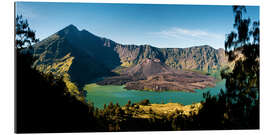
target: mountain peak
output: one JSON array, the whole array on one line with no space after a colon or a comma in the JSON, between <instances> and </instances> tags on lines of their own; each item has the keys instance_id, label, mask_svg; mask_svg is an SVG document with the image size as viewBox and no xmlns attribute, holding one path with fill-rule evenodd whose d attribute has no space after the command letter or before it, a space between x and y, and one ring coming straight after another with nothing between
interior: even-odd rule
<instances>
[{"instance_id":1,"label":"mountain peak","mask_svg":"<svg viewBox=\"0 0 270 135\"><path fill-rule=\"evenodd\" d=\"M79 32L78 28L72 24L71 24L67 26L61 30L57 32L58 35L63 36L71 34L73 35L75 33Z\"/></svg>"},{"instance_id":2,"label":"mountain peak","mask_svg":"<svg viewBox=\"0 0 270 135\"><path fill-rule=\"evenodd\" d=\"M63 29L71 29L78 30L77 27L72 24L69 25Z\"/></svg>"}]
</instances>

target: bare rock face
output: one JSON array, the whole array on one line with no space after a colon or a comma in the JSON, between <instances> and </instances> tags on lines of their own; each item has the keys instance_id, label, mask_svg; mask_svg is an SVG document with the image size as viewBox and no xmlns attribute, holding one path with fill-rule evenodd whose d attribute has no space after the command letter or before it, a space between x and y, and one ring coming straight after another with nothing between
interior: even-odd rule
<instances>
[{"instance_id":1,"label":"bare rock face","mask_svg":"<svg viewBox=\"0 0 270 135\"><path fill-rule=\"evenodd\" d=\"M142 80L134 82L130 82L126 83L126 89L148 90L159 91L168 91L170 90L177 91L196 92L193 90L198 89L202 89L208 87L214 87L215 85L215 79L212 77L207 76L198 74L199 73L186 72L178 73L174 74L166 72L148 77L146 80Z\"/></svg>"},{"instance_id":2,"label":"bare rock face","mask_svg":"<svg viewBox=\"0 0 270 135\"><path fill-rule=\"evenodd\" d=\"M111 74L111 70L120 65L120 60L117 53L107 46L103 46L105 40L84 30L80 31L74 25L70 25L43 40L33 46L33 53L38 59L35 61L34 66L43 72L50 72L54 74L64 76L62 75L68 76L70 81L76 83L78 87L83 87L85 84L90 83L98 77L107 76ZM105 42L108 44L111 42ZM65 60L69 58L69 61Z\"/></svg>"},{"instance_id":3,"label":"bare rock face","mask_svg":"<svg viewBox=\"0 0 270 135\"><path fill-rule=\"evenodd\" d=\"M165 83L157 85L151 84L150 81L155 81L148 78L152 76L152 78L159 77L161 80L164 75L160 73L168 73L172 77L170 73L179 72L174 70L197 70L206 72L219 71L227 62L224 50L222 49L215 49L209 46L198 46L187 48L158 48L148 45L125 45L119 44L109 39L99 37L85 30L78 30L74 25L70 25L38 43L33 46L33 53L37 58L34 64L41 72L51 72L57 75L67 76L70 81L76 83L81 89L85 84L94 82L98 78L115 75L112 71L113 70L118 67L127 67L121 71L121 76L116 76L107 79L104 83L113 84L126 84L127 88L133 87L132 81L143 80L148 82L144 89L153 89L158 90L160 89L165 90L163 87ZM174 86L177 84L170 84L170 85Z\"/></svg>"},{"instance_id":4,"label":"bare rock face","mask_svg":"<svg viewBox=\"0 0 270 135\"><path fill-rule=\"evenodd\" d=\"M139 46L133 45L116 45L115 49L119 55L122 65L128 67L134 64L139 64L139 62L143 59L147 58L154 59L159 59L159 60L167 65L172 68L179 69L198 70L206 72L210 72L219 70L225 65L228 63L227 58L226 58L224 49L215 49L207 45L201 46L196 46L188 48L159 48L153 47L149 45L143 45Z\"/></svg>"},{"instance_id":5,"label":"bare rock face","mask_svg":"<svg viewBox=\"0 0 270 135\"><path fill-rule=\"evenodd\" d=\"M147 77L152 75L159 74L159 73L173 71L173 69L163 63L161 63L159 59L149 59L148 58L141 60L141 62L139 64L132 66L131 67L126 69L126 73L130 76L137 77L135 78L142 79L147 79Z\"/></svg>"},{"instance_id":6,"label":"bare rock face","mask_svg":"<svg viewBox=\"0 0 270 135\"><path fill-rule=\"evenodd\" d=\"M105 85L122 85L124 84L126 89L146 90L157 91L164 91L171 90L180 91L195 92L194 89L202 89L206 87L211 87L215 86L215 78L205 75L189 71L183 71L174 69L161 62L159 59L150 59L146 58L146 59L141 60L139 64L132 66L121 71L120 76L110 77L106 78L96 84Z\"/></svg>"}]
</instances>

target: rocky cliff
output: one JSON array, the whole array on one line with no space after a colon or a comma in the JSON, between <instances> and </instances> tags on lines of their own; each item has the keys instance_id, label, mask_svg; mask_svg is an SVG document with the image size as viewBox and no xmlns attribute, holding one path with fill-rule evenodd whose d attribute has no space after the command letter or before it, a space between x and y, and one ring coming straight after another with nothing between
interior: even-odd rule
<instances>
[{"instance_id":1,"label":"rocky cliff","mask_svg":"<svg viewBox=\"0 0 270 135\"><path fill-rule=\"evenodd\" d=\"M158 48L148 45L123 45L115 42L109 39L99 37L85 30L78 30L74 25L70 25L38 43L33 46L33 53L37 58L34 65L38 69L43 72L50 72L54 74L64 76L71 89L72 88L76 89L76 86L83 87L84 84L90 83L95 81L101 77L114 75L112 70L118 67L128 67L135 66L141 62L146 58L153 59L157 59L161 62L174 69L193 70L208 72L219 71L228 62L223 49L215 49L207 45L201 46L196 46L188 48Z\"/></svg>"},{"instance_id":2,"label":"rocky cliff","mask_svg":"<svg viewBox=\"0 0 270 135\"><path fill-rule=\"evenodd\" d=\"M115 49L119 55L119 56L121 60L122 66L129 66L133 64L138 64L142 59L147 58L156 58L167 64L169 66L176 69L201 70L201 71L210 72L214 71L219 70L225 65L227 64L227 59L225 55L224 49L215 49L210 46L206 45L200 46L196 46L188 48L159 48L153 47L149 45L143 45L139 46L133 45L116 45Z\"/></svg>"}]
</instances>

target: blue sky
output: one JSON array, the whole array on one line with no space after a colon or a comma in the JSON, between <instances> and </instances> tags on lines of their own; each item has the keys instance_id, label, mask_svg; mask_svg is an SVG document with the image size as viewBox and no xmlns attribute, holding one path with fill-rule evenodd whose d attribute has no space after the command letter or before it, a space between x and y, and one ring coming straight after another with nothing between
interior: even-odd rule
<instances>
[{"instance_id":1,"label":"blue sky","mask_svg":"<svg viewBox=\"0 0 270 135\"><path fill-rule=\"evenodd\" d=\"M24 2L16 2L16 14L22 14L29 22L31 28L35 30L38 38L43 39L71 24L75 25L80 30L84 29L92 33L101 37L105 37L113 40L119 43L126 44L135 44L140 45L145 44L149 44L153 46L164 48L181 48L199 45L210 45L216 48L224 48L225 34L229 33L233 28L233 14L231 6L218 6L196 5L168 5L146 4L117 4L73 3L58 3ZM247 16L250 17L253 21L259 19L259 6L247 6Z\"/></svg>"}]
</instances>

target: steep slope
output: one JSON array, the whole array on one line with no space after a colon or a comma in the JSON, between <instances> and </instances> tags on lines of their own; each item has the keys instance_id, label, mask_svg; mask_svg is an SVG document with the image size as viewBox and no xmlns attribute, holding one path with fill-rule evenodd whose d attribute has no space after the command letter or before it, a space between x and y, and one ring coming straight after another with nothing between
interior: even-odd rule
<instances>
[{"instance_id":1,"label":"steep slope","mask_svg":"<svg viewBox=\"0 0 270 135\"><path fill-rule=\"evenodd\" d=\"M198 46L187 48L158 48L147 45L121 45L109 39L99 37L85 30L78 30L74 25L70 25L38 43L33 46L33 52L37 59L33 65L42 72L49 72L57 75L64 76L64 79L71 91L75 91L83 86L88 83L94 82L100 78L114 75L112 70L121 65L123 67L131 67L130 73L136 76L135 72L140 74L145 79L150 74L141 74L137 66L139 64L143 62L146 58L151 59L157 59L165 66L171 69L192 70L197 70L210 73L219 71L228 62L223 49L215 49L209 46ZM141 72L151 73L157 72L153 69L145 67L147 69ZM120 84L126 83L131 78L124 78L121 82L117 82Z\"/></svg>"},{"instance_id":2,"label":"steep slope","mask_svg":"<svg viewBox=\"0 0 270 135\"><path fill-rule=\"evenodd\" d=\"M147 58L156 58L167 64L169 66L176 69L198 70L206 72L211 72L219 70L225 65L227 64L227 59L225 55L224 49L215 49L207 45L202 46L198 46L187 48L158 48L147 45L138 46L134 45L128 45L130 46L122 45L118 45L115 50L117 51L121 60L122 64L122 66L127 66L127 67L133 64L138 64L142 59Z\"/></svg>"},{"instance_id":3,"label":"steep slope","mask_svg":"<svg viewBox=\"0 0 270 135\"><path fill-rule=\"evenodd\" d=\"M38 58L34 64L40 71L47 72L51 72L54 74L65 76L65 80L68 82L76 82L77 86L82 87L84 84L89 83L99 77L103 76L107 76L113 74L109 71L114 68L120 65L120 60L117 53L116 53L110 48L103 46L104 40L84 30L80 31L73 25L70 25L56 33L44 40L34 45L34 55ZM71 83L69 83L71 86L77 88Z\"/></svg>"},{"instance_id":4,"label":"steep slope","mask_svg":"<svg viewBox=\"0 0 270 135\"><path fill-rule=\"evenodd\" d=\"M194 89L202 89L209 86L211 87L215 86L215 79L212 77L198 73L189 71L183 71L172 68L163 63L158 59L149 59L144 59L138 64L125 69L121 70L119 76L108 77L101 81L97 82L97 84L102 85L122 85L124 84L126 89L146 90L163 91L172 90L183 91L194 92Z\"/></svg>"},{"instance_id":5,"label":"steep slope","mask_svg":"<svg viewBox=\"0 0 270 135\"><path fill-rule=\"evenodd\" d=\"M149 76L164 72L174 72L174 70L170 68L159 60L160 59L152 59L144 58L139 64L129 67L131 68L124 69L126 70L122 72L126 72L128 75L141 79L145 79Z\"/></svg>"}]
</instances>

